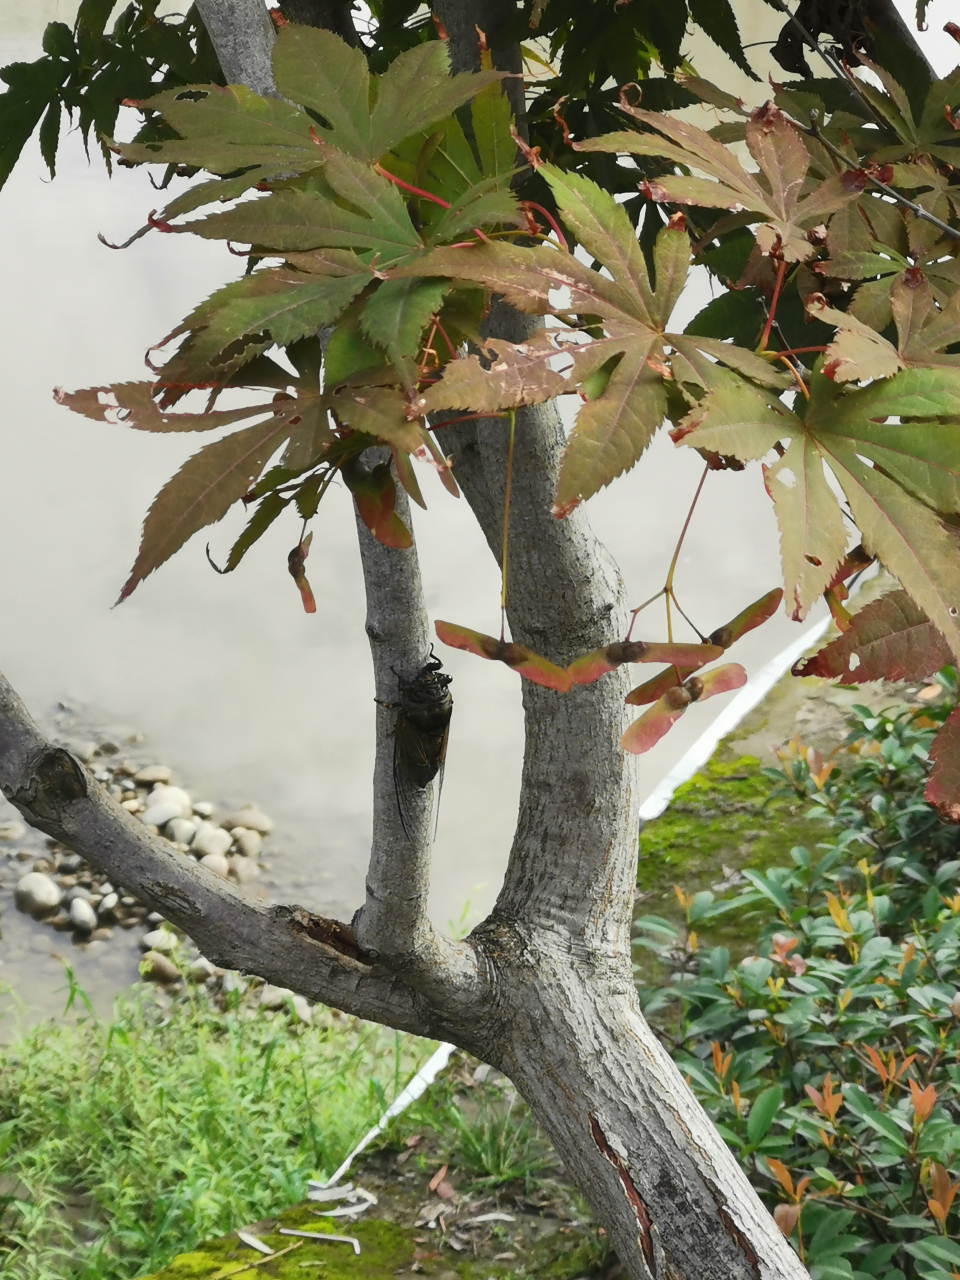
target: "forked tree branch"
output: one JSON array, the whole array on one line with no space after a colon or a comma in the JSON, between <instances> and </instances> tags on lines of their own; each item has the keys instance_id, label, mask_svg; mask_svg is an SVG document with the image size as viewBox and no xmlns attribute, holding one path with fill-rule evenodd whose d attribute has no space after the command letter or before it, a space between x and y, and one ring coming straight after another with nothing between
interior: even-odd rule
<instances>
[{"instance_id":1,"label":"forked tree branch","mask_svg":"<svg viewBox=\"0 0 960 1280\"><path fill-rule=\"evenodd\" d=\"M362 954L348 926L314 915L301 907L269 905L253 901L189 857L179 854L124 810L69 752L48 742L4 677L0 674L0 789L30 824L68 846L186 932L208 958L224 967L249 972L351 1014L423 1036L446 1038L449 1032L446 1017L399 977Z\"/></svg>"}]
</instances>

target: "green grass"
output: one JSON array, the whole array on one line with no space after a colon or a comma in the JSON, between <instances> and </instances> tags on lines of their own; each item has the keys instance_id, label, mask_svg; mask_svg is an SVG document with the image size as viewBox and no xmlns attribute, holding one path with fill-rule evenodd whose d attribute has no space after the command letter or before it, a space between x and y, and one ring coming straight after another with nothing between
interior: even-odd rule
<instances>
[{"instance_id":1,"label":"green grass","mask_svg":"<svg viewBox=\"0 0 960 1280\"><path fill-rule=\"evenodd\" d=\"M307 1178L331 1173L430 1049L423 1042L349 1019L327 1016L327 1025L307 1027L284 1014L257 1017L232 994L233 1007L221 1012L202 988L166 1007L148 990L120 1003L110 1026L86 1016L68 1023L40 1025L0 1055L0 1275L21 1280L124 1280L152 1272L197 1243L273 1213L305 1198Z\"/></svg>"}]
</instances>

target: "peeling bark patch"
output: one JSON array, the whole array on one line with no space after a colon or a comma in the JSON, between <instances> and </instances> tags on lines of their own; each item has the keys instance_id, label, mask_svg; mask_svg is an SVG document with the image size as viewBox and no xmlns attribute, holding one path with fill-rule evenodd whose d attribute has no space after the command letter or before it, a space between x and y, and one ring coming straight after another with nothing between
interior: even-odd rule
<instances>
[{"instance_id":1,"label":"peeling bark patch","mask_svg":"<svg viewBox=\"0 0 960 1280\"><path fill-rule=\"evenodd\" d=\"M619 1177L626 1196L637 1217L639 1241L649 1270L652 1276L656 1277L656 1264L654 1254L651 1225L651 1221L644 1202L630 1175L623 1160L611 1146L595 1117L591 1115L589 1119L592 1137L597 1147L606 1160L613 1166Z\"/></svg>"},{"instance_id":2,"label":"peeling bark patch","mask_svg":"<svg viewBox=\"0 0 960 1280\"><path fill-rule=\"evenodd\" d=\"M291 921L294 928L339 953L352 959L369 963L369 959L359 946L351 929L344 923L315 915L302 908L293 908Z\"/></svg>"},{"instance_id":3,"label":"peeling bark patch","mask_svg":"<svg viewBox=\"0 0 960 1280\"><path fill-rule=\"evenodd\" d=\"M44 822L56 822L61 818L65 807L72 802L86 797L88 793L87 778L83 768L71 754L62 748L52 748L41 753L32 764L28 783L11 795L10 799L19 807Z\"/></svg>"},{"instance_id":4,"label":"peeling bark patch","mask_svg":"<svg viewBox=\"0 0 960 1280\"><path fill-rule=\"evenodd\" d=\"M761 1269L756 1253L752 1245L733 1219L727 1208L727 1200L718 1187L707 1179L703 1179L717 1207L718 1216L726 1232L745 1256L756 1280L761 1280Z\"/></svg>"},{"instance_id":5,"label":"peeling bark patch","mask_svg":"<svg viewBox=\"0 0 960 1280\"><path fill-rule=\"evenodd\" d=\"M756 1253L749 1241L733 1220L721 1199L718 1198L718 1216L728 1234L744 1254L756 1279L760 1280L761 1274L759 1263Z\"/></svg>"}]
</instances>

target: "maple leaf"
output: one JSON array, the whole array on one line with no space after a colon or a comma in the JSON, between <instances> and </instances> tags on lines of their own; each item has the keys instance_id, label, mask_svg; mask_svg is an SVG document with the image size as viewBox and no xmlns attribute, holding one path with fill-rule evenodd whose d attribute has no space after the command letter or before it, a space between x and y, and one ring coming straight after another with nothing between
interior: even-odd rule
<instances>
[{"instance_id":1,"label":"maple leaf","mask_svg":"<svg viewBox=\"0 0 960 1280\"><path fill-rule=\"evenodd\" d=\"M273 62L278 93L320 115L327 124L314 126L318 135L341 151L372 164L403 140L446 118L488 85L498 86L505 73L492 70L451 75L448 50L444 41L429 41L418 44L396 57L382 76L370 76L366 55L329 31L294 23L280 30L274 47Z\"/></svg>"},{"instance_id":2,"label":"maple leaf","mask_svg":"<svg viewBox=\"0 0 960 1280\"><path fill-rule=\"evenodd\" d=\"M322 161L311 139L312 118L292 103L276 97L264 98L242 85L224 87L209 84L183 86L154 95L139 104L142 110L158 113L180 137L167 140L111 145L127 162L186 165L222 175L236 174L238 170L250 170L251 185L268 177L304 172L317 168ZM220 184L207 183L210 199L223 198L217 194Z\"/></svg>"},{"instance_id":3,"label":"maple leaf","mask_svg":"<svg viewBox=\"0 0 960 1280\"><path fill-rule=\"evenodd\" d=\"M960 562L955 541L935 512L956 513L960 508L960 372L952 368L911 368L864 388L839 387L816 369L811 377L809 401L797 401L803 417L760 389L724 376L672 433L677 442L731 454L745 461L761 458L783 440L791 441L782 457L766 471L765 480L777 507L787 598L794 617L802 617L817 594L827 588L847 545L840 510L822 472L826 463L843 490L865 546L900 582L947 640L953 653L960 653L957 601L960 597Z\"/></svg>"},{"instance_id":4,"label":"maple leaf","mask_svg":"<svg viewBox=\"0 0 960 1280\"><path fill-rule=\"evenodd\" d=\"M396 512L396 490L389 464L381 463L369 470L356 458L341 468L341 473L354 498L357 510L366 527L381 544L393 548L405 549L412 547L412 538L409 530Z\"/></svg>"},{"instance_id":5,"label":"maple leaf","mask_svg":"<svg viewBox=\"0 0 960 1280\"><path fill-rule=\"evenodd\" d=\"M878 679L893 680L919 680L930 676L952 661L950 649L938 630L904 590L889 593L867 605L852 617L849 630L828 644L812 657L801 660L793 668L793 675L804 676L812 675L832 679L838 678L841 684L857 684Z\"/></svg>"},{"instance_id":6,"label":"maple leaf","mask_svg":"<svg viewBox=\"0 0 960 1280\"><path fill-rule=\"evenodd\" d=\"M91 419L122 424L134 429L161 433L206 430L234 424L249 418L273 413L276 407L273 402L250 405L228 410L210 410L204 413L169 413L160 408L155 399L156 383L143 381L107 385L68 393L58 388L54 393L56 402Z\"/></svg>"},{"instance_id":7,"label":"maple leaf","mask_svg":"<svg viewBox=\"0 0 960 1280\"><path fill-rule=\"evenodd\" d=\"M120 593L119 601L125 600L142 580L166 561L198 530L222 519L231 506L247 492L271 456L289 434L289 425L283 422L270 421L245 428L207 446L191 457L162 489L154 500L145 519L139 551L129 576Z\"/></svg>"},{"instance_id":8,"label":"maple leaf","mask_svg":"<svg viewBox=\"0 0 960 1280\"><path fill-rule=\"evenodd\" d=\"M769 386L784 387L785 379L753 352L709 338L668 333L666 327L689 270L690 244L681 217L660 231L654 247L654 281L650 278L641 248L623 207L588 179L544 165L539 172L551 184L560 213L583 247L610 272L610 279L559 248L523 248L497 242L437 250L393 271L395 277L434 275L477 282L519 309L541 315L558 314L573 328L589 317L590 341L575 340L566 330L551 330L520 343L487 342L481 354L447 364L442 378L410 406L413 413L465 408L489 413L541 401L579 388L585 397L562 459L554 510L561 516L636 463L664 418L667 405L664 377L669 377L666 349L670 345L698 368L693 377L701 382L714 367L701 353Z\"/></svg>"},{"instance_id":9,"label":"maple leaf","mask_svg":"<svg viewBox=\"0 0 960 1280\"><path fill-rule=\"evenodd\" d=\"M808 317L836 326L838 332L824 352L823 374L837 382L888 377L904 367L904 362L896 348L875 330L852 315L832 308L821 293L812 293L803 300Z\"/></svg>"},{"instance_id":10,"label":"maple leaf","mask_svg":"<svg viewBox=\"0 0 960 1280\"><path fill-rule=\"evenodd\" d=\"M744 129L747 148L759 167L759 175L746 171L730 148L700 129L674 117L633 107L621 99L622 109L655 132L643 133L628 131L605 135L573 144L576 149L661 157L709 176L683 175L652 178L643 184L644 193L656 201L744 211L763 219L755 234L762 253L775 255L789 262L805 261L816 253L804 231L856 198L863 185L836 175L818 183L809 178L810 156L798 129L770 102L752 112Z\"/></svg>"},{"instance_id":11,"label":"maple leaf","mask_svg":"<svg viewBox=\"0 0 960 1280\"><path fill-rule=\"evenodd\" d=\"M960 708L952 712L935 737L930 750L930 756L933 766L925 787L925 799L937 809L943 819L952 822L960 822Z\"/></svg>"},{"instance_id":12,"label":"maple leaf","mask_svg":"<svg viewBox=\"0 0 960 1280\"><path fill-rule=\"evenodd\" d=\"M222 382L228 374L274 344L286 346L331 324L374 277L350 254L351 261L327 264L330 269L324 274L277 268L256 272L223 287L197 307L160 345L184 336L179 349L163 367L162 381L173 386L209 385L212 381Z\"/></svg>"},{"instance_id":13,"label":"maple leaf","mask_svg":"<svg viewBox=\"0 0 960 1280\"><path fill-rule=\"evenodd\" d=\"M882 164L906 158L929 157L952 166L958 158L957 135L952 113L960 98L960 67L946 77L932 82L919 115L915 114L908 95L904 89L888 70L861 55L861 63L880 80L883 88L878 88L864 77L858 77L858 89L873 110L883 118L898 141L890 145L877 147L875 139L871 151L875 163Z\"/></svg>"}]
</instances>

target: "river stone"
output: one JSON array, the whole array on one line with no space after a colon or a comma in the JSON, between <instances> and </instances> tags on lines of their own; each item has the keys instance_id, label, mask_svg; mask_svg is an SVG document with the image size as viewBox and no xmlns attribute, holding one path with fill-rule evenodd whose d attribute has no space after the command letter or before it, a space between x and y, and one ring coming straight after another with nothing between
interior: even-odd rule
<instances>
[{"instance_id":1,"label":"river stone","mask_svg":"<svg viewBox=\"0 0 960 1280\"><path fill-rule=\"evenodd\" d=\"M181 810L178 804L167 802L162 802L155 804L150 804L141 817L141 821L146 825L151 825L158 828L164 826L173 819L181 816Z\"/></svg>"},{"instance_id":2,"label":"river stone","mask_svg":"<svg viewBox=\"0 0 960 1280\"><path fill-rule=\"evenodd\" d=\"M169 783L172 773L170 767L163 765L155 764L143 768L134 775L134 782L144 785L160 783L161 784Z\"/></svg>"},{"instance_id":3,"label":"river stone","mask_svg":"<svg viewBox=\"0 0 960 1280\"><path fill-rule=\"evenodd\" d=\"M223 853L212 852L205 855L199 860L200 864L221 878L227 878L230 870L230 864L227 858Z\"/></svg>"},{"instance_id":4,"label":"river stone","mask_svg":"<svg viewBox=\"0 0 960 1280\"><path fill-rule=\"evenodd\" d=\"M19 908L32 914L45 914L57 908L61 903L63 896L62 891L52 878L41 872L32 871L18 881L15 891L15 899Z\"/></svg>"},{"instance_id":5,"label":"river stone","mask_svg":"<svg viewBox=\"0 0 960 1280\"><path fill-rule=\"evenodd\" d=\"M140 946L145 951L152 951L168 953L174 950L178 944L178 937L170 930L159 928L146 933L140 940Z\"/></svg>"},{"instance_id":6,"label":"river stone","mask_svg":"<svg viewBox=\"0 0 960 1280\"><path fill-rule=\"evenodd\" d=\"M149 950L143 956L140 963L139 970L142 978L146 980L165 984L175 982L180 979L180 971L169 957L156 950Z\"/></svg>"},{"instance_id":7,"label":"river stone","mask_svg":"<svg viewBox=\"0 0 960 1280\"><path fill-rule=\"evenodd\" d=\"M64 896L64 900L65 904L69 905L76 899L81 899L89 903L91 900L91 892L83 886L77 885L67 890Z\"/></svg>"},{"instance_id":8,"label":"river stone","mask_svg":"<svg viewBox=\"0 0 960 1280\"><path fill-rule=\"evenodd\" d=\"M97 915L90 903L84 899L78 897L71 900L69 912L71 922L76 929L89 934L97 927Z\"/></svg>"},{"instance_id":9,"label":"river stone","mask_svg":"<svg viewBox=\"0 0 960 1280\"><path fill-rule=\"evenodd\" d=\"M119 897L116 892L112 892L104 896L98 907L98 913L102 916L112 915L119 903Z\"/></svg>"},{"instance_id":10,"label":"river stone","mask_svg":"<svg viewBox=\"0 0 960 1280\"><path fill-rule=\"evenodd\" d=\"M201 802L196 802L193 806L193 812L198 815L205 818L210 818L214 811L214 805L210 802L205 801Z\"/></svg>"},{"instance_id":11,"label":"river stone","mask_svg":"<svg viewBox=\"0 0 960 1280\"><path fill-rule=\"evenodd\" d=\"M203 824L197 831L192 844L192 850L195 854L224 856L234 840L229 831L220 828L216 828L209 824Z\"/></svg>"},{"instance_id":12,"label":"river stone","mask_svg":"<svg viewBox=\"0 0 960 1280\"><path fill-rule=\"evenodd\" d=\"M234 856L229 859L229 866L240 885L247 884L258 878L259 874L259 868L256 862L244 857Z\"/></svg>"},{"instance_id":13,"label":"river stone","mask_svg":"<svg viewBox=\"0 0 960 1280\"><path fill-rule=\"evenodd\" d=\"M20 840L26 833L26 827L21 822L12 820L0 823L0 841L5 842L15 842Z\"/></svg>"},{"instance_id":14,"label":"river stone","mask_svg":"<svg viewBox=\"0 0 960 1280\"><path fill-rule=\"evenodd\" d=\"M241 854L248 858L256 858L260 855L263 845L263 838L259 832L251 829L239 827L233 829L230 833L235 841Z\"/></svg>"},{"instance_id":15,"label":"river stone","mask_svg":"<svg viewBox=\"0 0 960 1280\"><path fill-rule=\"evenodd\" d=\"M198 956L191 963L188 970L188 974L191 979L196 982L204 982L215 975L216 971L216 967L204 956Z\"/></svg>"},{"instance_id":16,"label":"river stone","mask_svg":"<svg viewBox=\"0 0 960 1280\"><path fill-rule=\"evenodd\" d=\"M247 805L237 811L230 813L221 820L221 827L231 830L236 827L246 828L265 836L273 831L273 821L253 805Z\"/></svg>"},{"instance_id":17,"label":"river stone","mask_svg":"<svg viewBox=\"0 0 960 1280\"><path fill-rule=\"evenodd\" d=\"M192 813L192 804L190 796L186 791L179 787L164 785L157 785L151 790L146 799L146 804L148 808L160 805L173 805L177 807L176 815L188 819Z\"/></svg>"},{"instance_id":18,"label":"river stone","mask_svg":"<svg viewBox=\"0 0 960 1280\"><path fill-rule=\"evenodd\" d=\"M285 1007L287 1000L293 996L293 991L266 983L261 991L259 1001L260 1007L269 1010L275 1010Z\"/></svg>"},{"instance_id":19,"label":"river stone","mask_svg":"<svg viewBox=\"0 0 960 1280\"><path fill-rule=\"evenodd\" d=\"M311 1007L303 995L295 994L292 998L292 1005L295 1013L300 1021L308 1025L312 1025L313 1012Z\"/></svg>"},{"instance_id":20,"label":"river stone","mask_svg":"<svg viewBox=\"0 0 960 1280\"><path fill-rule=\"evenodd\" d=\"M167 826L167 833L173 842L189 846L196 834L198 828L196 823L187 818L178 816L171 820Z\"/></svg>"}]
</instances>

